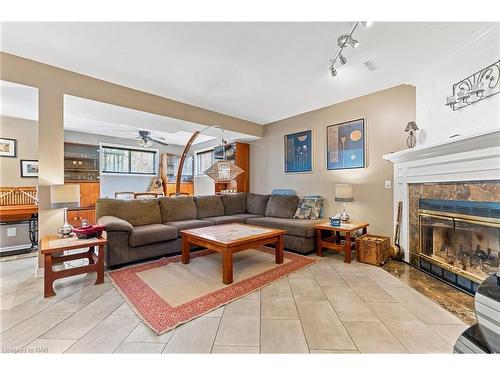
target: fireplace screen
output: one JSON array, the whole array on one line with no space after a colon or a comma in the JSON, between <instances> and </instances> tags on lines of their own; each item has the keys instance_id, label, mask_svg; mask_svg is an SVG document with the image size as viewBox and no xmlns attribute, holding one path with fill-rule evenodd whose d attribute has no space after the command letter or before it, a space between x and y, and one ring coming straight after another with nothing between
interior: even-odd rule
<instances>
[{"instance_id":1,"label":"fireplace screen","mask_svg":"<svg viewBox=\"0 0 500 375\"><path fill-rule=\"evenodd\" d=\"M445 201L445 205L436 203L429 200L421 200L419 212L420 242L421 240L420 255L424 258L449 270L475 281L482 281L490 274L499 269L500 238L500 219L493 217L498 213L490 209L474 209L474 205L482 202ZM471 207L467 209L463 207L465 204ZM480 213L487 216L472 215Z\"/></svg>"}]
</instances>

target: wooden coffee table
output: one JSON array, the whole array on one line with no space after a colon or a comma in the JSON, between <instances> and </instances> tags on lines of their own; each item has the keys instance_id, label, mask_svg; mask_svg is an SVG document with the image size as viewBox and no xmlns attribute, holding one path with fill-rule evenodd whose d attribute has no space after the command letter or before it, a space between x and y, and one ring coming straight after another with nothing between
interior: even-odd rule
<instances>
[{"instance_id":1,"label":"wooden coffee table","mask_svg":"<svg viewBox=\"0 0 500 375\"><path fill-rule=\"evenodd\" d=\"M182 263L187 264L190 262L190 246L193 245L201 246L222 253L223 258L222 271L224 284L231 284L233 281L233 254L237 252L269 244L275 244L275 260L278 265L283 263L283 236L287 231L276 229L243 224L227 224L180 231L183 243L182 250Z\"/></svg>"},{"instance_id":2,"label":"wooden coffee table","mask_svg":"<svg viewBox=\"0 0 500 375\"><path fill-rule=\"evenodd\" d=\"M362 234L366 234L369 223L357 222L342 223L340 226L333 226L328 222L316 224L317 238L317 255L323 257L323 248L344 252L344 263L351 263L351 252L355 246L355 242L351 240L353 233L359 230L362 230ZM331 236L322 238L323 231L331 232ZM341 241L341 233L345 234L345 239Z\"/></svg>"},{"instance_id":3,"label":"wooden coffee table","mask_svg":"<svg viewBox=\"0 0 500 375\"><path fill-rule=\"evenodd\" d=\"M50 236L42 238L41 243L41 253L44 258L44 298L56 295L53 288L54 281L58 279L85 273L96 272L97 274L95 285L100 284L104 282L104 257L105 245L107 244L106 233L104 232L101 237L89 239L77 239L75 235L69 238L60 239L56 236ZM88 259L89 263L88 265L65 269L60 271L53 270L53 266L68 261L77 260L79 259ZM64 251L79 249L86 249L88 250L63 256ZM98 247L98 253L94 252Z\"/></svg>"}]
</instances>

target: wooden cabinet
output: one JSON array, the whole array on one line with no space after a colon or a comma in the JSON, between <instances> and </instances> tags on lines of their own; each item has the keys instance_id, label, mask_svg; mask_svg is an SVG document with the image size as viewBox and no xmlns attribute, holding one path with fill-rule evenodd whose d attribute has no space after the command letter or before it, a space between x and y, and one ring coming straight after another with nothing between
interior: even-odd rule
<instances>
[{"instance_id":1,"label":"wooden cabinet","mask_svg":"<svg viewBox=\"0 0 500 375\"><path fill-rule=\"evenodd\" d=\"M76 210L68 210L68 223L74 227L78 227L81 226L82 220L85 219L87 220L89 224L96 224L96 220L95 209L78 209Z\"/></svg>"},{"instance_id":2,"label":"wooden cabinet","mask_svg":"<svg viewBox=\"0 0 500 375\"><path fill-rule=\"evenodd\" d=\"M233 144L219 147L214 150L215 160L223 158L225 152L226 159L234 162L237 166L245 171L239 175L233 183L215 183L215 190L216 194L220 194L223 190L235 188L237 192L249 192L249 144L237 142ZM225 150L221 152L220 147L225 147Z\"/></svg>"},{"instance_id":3,"label":"wooden cabinet","mask_svg":"<svg viewBox=\"0 0 500 375\"><path fill-rule=\"evenodd\" d=\"M192 183L181 183L180 191L182 195L194 195L194 184ZM176 193L176 184L174 183L167 183L166 186L166 196L170 196Z\"/></svg>"},{"instance_id":4,"label":"wooden cabinet","mask_svg":"<svg viewBox=\"0 0 500 375\"><path fill-rule=\"evenodd\" d=\"M68 210L68 221L72 226L76 227L81 225L81 221L85 218L91 224L95 224L96 219L95 214L95 206L96 202L100 195L100 182L80 182L78 183L65 183L68 184L76 184L80 186L80 208L76 209Z\"/></svg>"}]
</instances>

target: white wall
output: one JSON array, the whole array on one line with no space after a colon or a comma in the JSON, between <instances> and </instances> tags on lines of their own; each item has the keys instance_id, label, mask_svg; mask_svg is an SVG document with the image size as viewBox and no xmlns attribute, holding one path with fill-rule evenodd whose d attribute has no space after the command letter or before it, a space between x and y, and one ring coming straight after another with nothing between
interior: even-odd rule
<instances>
[{"instance_id":1,"label":"white wall","mask_svg":"<svg viewBox=\"0 0 500 375\"><path fill-rule=\"evenodd\" d=\"M151 181L152 177L150 176L124 176L120 175L116 176L102 175L100 178L100 193L101 197L114 197L114 193L117 191L133 191L137 192L146 191ZM125 145L136 146L136 142L134 140L115 137L101 136L102 135L71 131L64 131L64 137L66 142L71 142L98 145L99 142ZM182 154L183 147L171 145L172 146L163 146L155 144L153 147L160 150L160 154L165 153Z\"/></svg>"},{"instance_id":2,"label":"white wall","mask_svg":"<svg viewBox=\"0 0 500 375\"><path fill-rule=\"evenodd\" d=\"M419 145L429 145L446 139L455 134L465 135L500 128L500 94L461 109L454 111L445 105L446 97L452 95L452 85L500 59L500 29L498 23L494 26L488 26L462 43L461 49L452 54L445 60L436 61L433 67L420 76L416 78L410 83L416 87L416 121L421 130L418 139Z\"/></svg>"}]
</instances>

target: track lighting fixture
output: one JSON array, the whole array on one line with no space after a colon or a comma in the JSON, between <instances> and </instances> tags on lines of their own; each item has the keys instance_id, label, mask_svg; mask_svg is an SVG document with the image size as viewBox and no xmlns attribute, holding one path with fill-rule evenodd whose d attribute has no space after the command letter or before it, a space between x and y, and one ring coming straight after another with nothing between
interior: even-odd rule
<instances>
[{"instance_id":1,"label":"track lighting fixture","mask_svg":"<svg viewBox=\"0 0 500 375\"><path fill-rule=\"evenodd\" d=\"M337 76L338 73L336 69L333 65L333 63L330 67L330 71L332 76L334 77Z\"/></svg>"},{"instance_id":2,"label":"track lighting fixture","mask_svg":"<svg viewBox=\"0 0 500 375\"><path fill-rule=\"evenodd\" d=\"M347 61L347 60L341 53L339 56L339 60L341 64L341 65L345 65Z\"/></svg>"},{"instance_id":3,"label":"track lighting fixture","mask_svg":"<svg viewBox=\"0 0 500 375\"><path fill-rule=\"evenodd\" d=\"M360 43L358 40L354 39L353 35L360 23L365 27L370 27L372 24L372 22L366 21L356 22L353 27L350 33L339 36L337 40L337 44L339 48L335 56L331 59L330 66L330 72L333 77L337 76L338 73L335 67L335 64L338 59L341 65L345 65L347 63L347 59L342 53L345 47L348 46L353 48L357 48Z\"/></svg>"},{"instance_id":4,"label":"track lighting fixture","mask_svg":"<svg viewBox=\"0 0 500 375\"><path fill-rule=\"evenodd\" d=\"M353 48L357 48L359 45L359 41L353 38L352 37L350 34L344 34L346 35L341 35L337 40L337 45L341 48L343 48L345 46L349 46Z\"/></svg>"}]
</instances>

